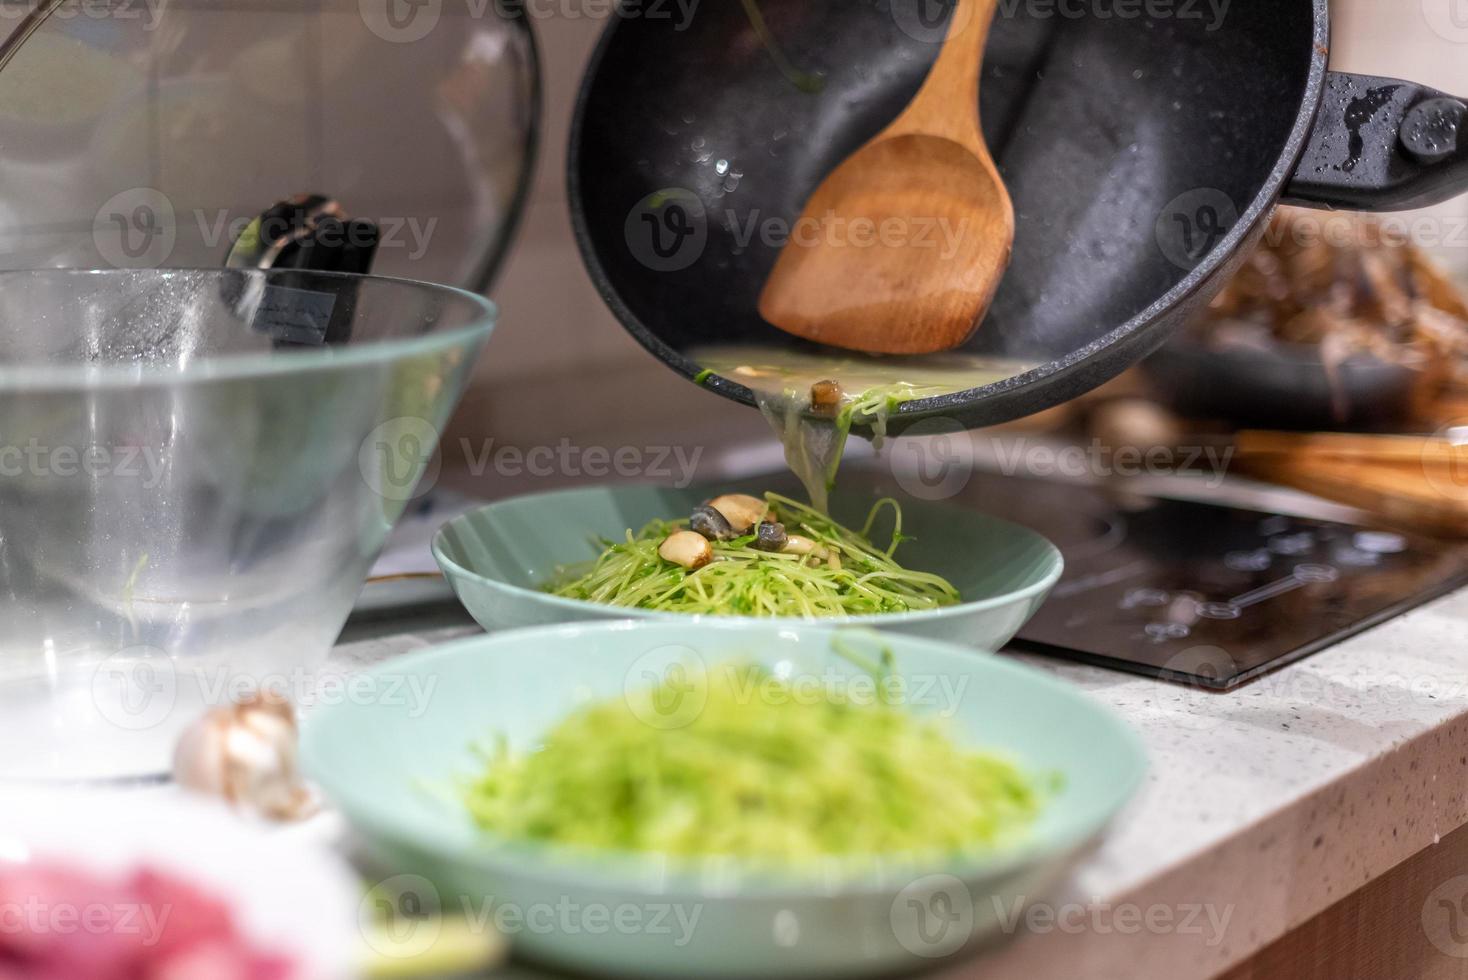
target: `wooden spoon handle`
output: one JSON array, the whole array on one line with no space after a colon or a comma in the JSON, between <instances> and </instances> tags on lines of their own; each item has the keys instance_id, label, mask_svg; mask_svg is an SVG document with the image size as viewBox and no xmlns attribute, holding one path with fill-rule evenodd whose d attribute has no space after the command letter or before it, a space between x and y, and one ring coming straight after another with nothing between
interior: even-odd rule
<instances>
[{"instance_id":1,"label":"wooden spoon handle","mask_svg":"<svg viewBox=\"0 0 1468 980\"><path fill-rule=\"evenodd\" d=\"M920 133L948 138L974 151L983 159L989 159L979 124L978 105L979 86L986 41L1000 0L955 0L943 46L917 95L900 116L888 127L883 136L905 133ZM972 106L972 111L961 111L961 106Z\"/></svg>"},{"instance_id":2,"label":"wooden spoon handle","mask_svg":"<svg viewBox=\"0 0 1468 980\"><path fill-rule=\"evenodd\" d=\"M1361 434L1328 432L1300 433L1259 430L1243 430L1235 436L1236 453L1240 456L1287 456L1314 459L1322 457L1367 462L1391 462L1424 467L1438 466L1468 470L1468 445L1456 444L1445 438L1387 434Z\"/></svg>"}]
</instances>

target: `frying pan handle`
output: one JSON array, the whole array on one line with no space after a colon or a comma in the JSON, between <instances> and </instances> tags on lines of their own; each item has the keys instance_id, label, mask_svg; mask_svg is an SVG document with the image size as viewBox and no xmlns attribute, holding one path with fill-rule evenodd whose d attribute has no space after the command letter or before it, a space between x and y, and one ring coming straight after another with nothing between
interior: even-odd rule
<instances>
[{"instance_id":1,"label":"frying pan handle","mask_svg":"<svg viewBox=\"0 0 1468 980\"><path fill-rule=\"evenodd\" d=\"M1372 211L1408 210L1437 204L1468 191L1468 107L1464 101L1426 87L1401 80L1332 72L1327 75L1321 106L1298 167L1284 192L1285 202L1320 208Z\"/></svg>"}]
</instances>

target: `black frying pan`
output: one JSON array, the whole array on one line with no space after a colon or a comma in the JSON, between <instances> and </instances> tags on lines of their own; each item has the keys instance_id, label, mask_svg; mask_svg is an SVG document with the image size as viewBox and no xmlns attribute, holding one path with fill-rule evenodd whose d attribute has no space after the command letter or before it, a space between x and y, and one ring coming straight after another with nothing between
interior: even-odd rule
<instances>
[{"instance_id":1,"label":"black frying pan","mask_svg":"<svg viewBox=\"0 0 1468 980\"><path fill-rule=\"evenodd\" d=\"M938 415L976 427L1023 416L1080 395L1146 355L1208 302L1249 248L1276 201L1379 210L1424 206L1468 189L1468 140L1463 103L1413 84L1327 72L1327 0L1175 0L1169 3L1003 1L989 43L980 102L985 132L1017 207L1014 261L989 316L965 349L1039 365L1002 382L904 405L893 428ZM939 0L724 0L685 7L644 3L611 20L585 77L570 136L569 189L575 231L588 268L610 309L643 345L686 377L700 372L685 352L699 344L737 342L801 345L760 320L757 295L779 251L779 221L791 222L824 174L882 128L914 95L939 47L949 4ZM749 403L749 390L717 375L703 381L713 391ZM781 52L763 45L746 7L757 8ZM801 72L820 73L817 88Z\"/></svg>"}]
</instances>

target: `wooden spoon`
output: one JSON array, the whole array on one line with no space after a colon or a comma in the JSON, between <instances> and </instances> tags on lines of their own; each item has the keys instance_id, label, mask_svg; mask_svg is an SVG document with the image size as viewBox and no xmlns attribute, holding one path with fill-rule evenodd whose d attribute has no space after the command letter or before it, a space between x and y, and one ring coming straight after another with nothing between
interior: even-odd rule
<instances>
[{"instance_id":1,"label":"wooden spoon","mask_svg":"<svg viewBox=\"0 0 1468 980\"><path fill-rule=\"evenodd\" d=\"M810 197L762 292L758 310L767 321L791 334L829 345L875 353L929 353L962 345L986 313L1009 261L1014 234L1013 206L983 139L978 118L979 81L985 44L998 0L956 0L945 43L919 93L894 122L834 170Z\"/></svg>"}]
</instances>

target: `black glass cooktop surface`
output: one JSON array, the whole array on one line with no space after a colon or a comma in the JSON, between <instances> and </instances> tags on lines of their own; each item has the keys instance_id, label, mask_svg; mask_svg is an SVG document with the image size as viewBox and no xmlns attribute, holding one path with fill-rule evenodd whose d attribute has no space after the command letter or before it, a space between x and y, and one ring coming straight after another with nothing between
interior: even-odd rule
<instances>
[{"instance_id":1,"label":"black glass cooktop surface","mask_svg":"<svg viewBox=\"0 0 1468 980\"><path fill-rule=\"evenodd\" d=\"M1360 527L1193 502L1108 493L1082 486L1010 477L976 476L957 501L1034 528L1052 540L1063 552L1067 570L1045 604L1015 641L1020 647L1217 689L1228 689L1468 583L1468 546L1375 527Z\"/></svg>"}]
</instances>

